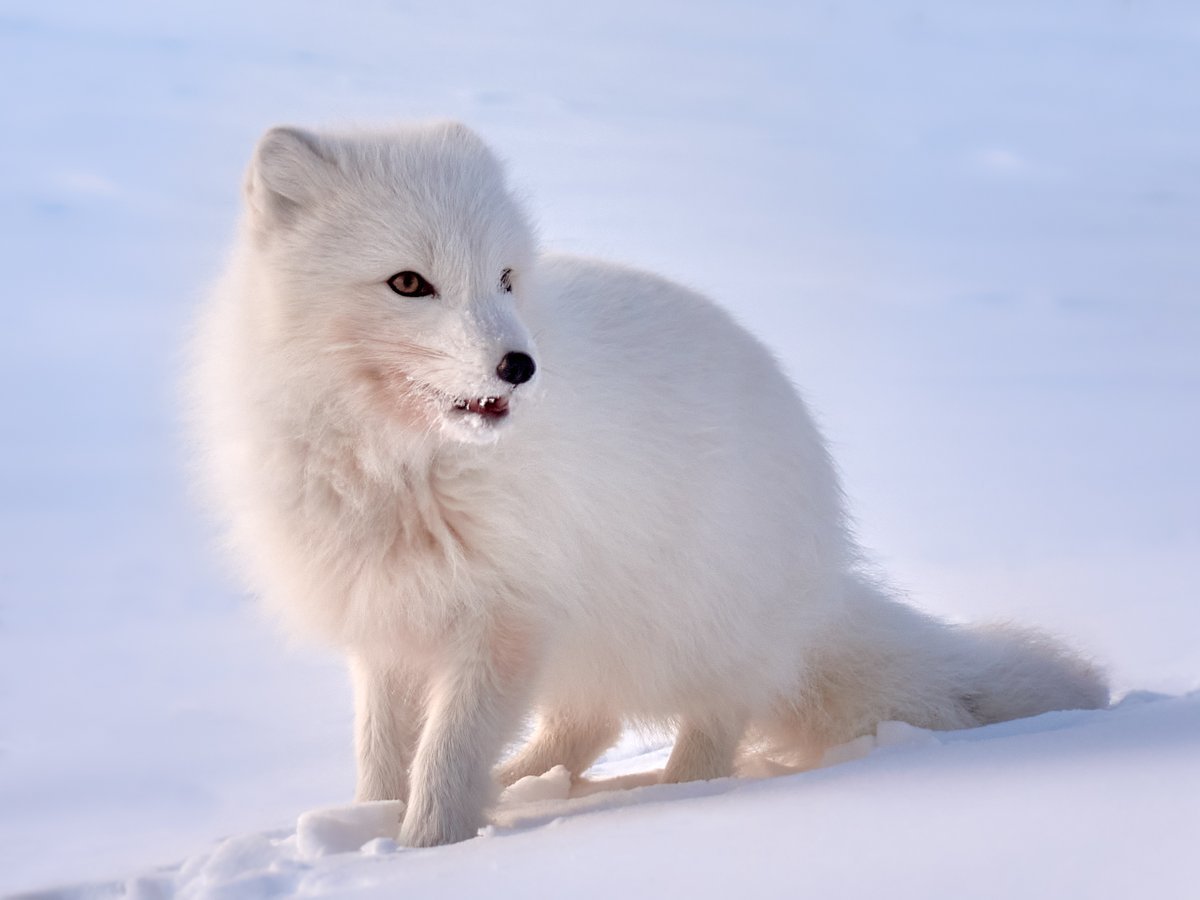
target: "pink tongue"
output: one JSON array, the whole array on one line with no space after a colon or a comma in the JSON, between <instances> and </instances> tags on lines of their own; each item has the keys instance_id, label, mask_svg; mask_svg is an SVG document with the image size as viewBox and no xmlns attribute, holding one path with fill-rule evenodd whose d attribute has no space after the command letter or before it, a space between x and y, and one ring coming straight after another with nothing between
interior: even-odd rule
<instances>
[{"instance_id":1,"label":"pink tongue","mask_svg":"<svg viewBox=\"0 0 1200 900\"><path fill-rule=\"evenodd\" d=\"M467 408L470 412L485 416L504 416L508 410L508 399L504 397L491 398L473 399L468 402Z\"/></svg>"}]
</instances>

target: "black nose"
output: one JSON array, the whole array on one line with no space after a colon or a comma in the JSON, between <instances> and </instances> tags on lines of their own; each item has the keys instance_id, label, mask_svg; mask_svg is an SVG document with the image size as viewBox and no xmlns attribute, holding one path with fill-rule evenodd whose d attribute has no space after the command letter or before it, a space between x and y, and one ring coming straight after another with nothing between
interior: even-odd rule
<instances>
[{"instance_id":1,"label":"black nose","mask_svg":"<svg viewBox=\"0 0 1200 900\"><path fill-rule=\"evenodd\" d=\"M501 379L513 385L519 385L531 380L536 370L535 361L528 354L513 351L505 354L498 366L496 372Z\"/></svg>"}]
</instances>

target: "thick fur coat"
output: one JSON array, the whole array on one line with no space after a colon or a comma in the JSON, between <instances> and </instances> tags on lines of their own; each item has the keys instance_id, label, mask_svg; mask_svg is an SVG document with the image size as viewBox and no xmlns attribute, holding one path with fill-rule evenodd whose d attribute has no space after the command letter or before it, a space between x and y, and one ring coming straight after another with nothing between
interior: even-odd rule
<instances>
[{"instance_id":1,"label":"thick fur coat","mask_svg":"<svg viewBox=\"0 0 1200 900\"><path fill-rule=\"evenodd\" d=\"M498 770L506 782L562 764L579 775L629 722L667 724L679 732L665 781L729 776L739 748L755 741L802 763L890 718L932 728L958 728L1062 708L1103 706L1108 691L1094 668L1040 634L1009 629L970 629L942 624L897 601L861 573L834 467L807 408L766 348L708 299L653 275L589 259L542 254L492 152L463 125L435 123L367 133L326 134L279 127L262 137L246 179L244 219L228 270L205 309L196 344L195 407L208 482L251 585L285 620L346 650L354 673L360 799L406 799L400 839L413 846L453 842L475 835L494 787L493 767L531 708L540 718L530 744Z\"/></svg>"}]
</instances>

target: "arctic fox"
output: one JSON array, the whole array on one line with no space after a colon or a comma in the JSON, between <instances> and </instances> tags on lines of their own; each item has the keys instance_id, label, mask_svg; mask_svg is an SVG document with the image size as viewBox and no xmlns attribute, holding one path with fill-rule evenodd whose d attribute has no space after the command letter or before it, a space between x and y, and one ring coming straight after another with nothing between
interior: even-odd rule
<instances>
[{"instance_id":1,"label":"arctic fox","mask_svg":"<svg viewBox=\"0 0 1200 900\"><path fill-rule=\"evenodd\" d=\"M460 841L477 833L494 790L493 767L531 709L540 717L531 742L497 773L504 783L562 764L578 775L616 738L623 723L669 725L678 737L661 778L669 782L730 776L740 747L765 743L803 762L892 718L940 730L1107 702L1107 687L1093 666L1036 632L947 626L903 604L863 574L827 448L801 398L763 345L708 299L653 275L592 259L542 254L494 156L475 134L458 123L432 123L357 134L272 128L257 146L244 186L245 212L231 262L201 319L193 384L208 481L254 590L290 622L341 647L349 656L356 693L357 798L406 800L400 840L418 847Z\"/></svg>"}]
</instances>

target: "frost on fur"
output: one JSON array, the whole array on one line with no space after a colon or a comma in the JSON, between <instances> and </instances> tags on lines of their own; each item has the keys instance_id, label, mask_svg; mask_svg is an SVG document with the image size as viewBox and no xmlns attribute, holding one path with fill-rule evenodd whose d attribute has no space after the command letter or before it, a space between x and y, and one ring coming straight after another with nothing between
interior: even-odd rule
<instances>
[{"instance_id":1,"label":"frost on fur","mask_svg":"<svg viewBox=\"0 0 1200 900\"><path fill-rule=\"evenodd\" d=\"M345 649L354 666L360 799L407 801L400 839L426 846L472 837L496 788L490 770L530 709L541 717L531 743L499 772L507 783L561 765L579 775L628 722L672 724L681 734L663 777L673 781L728 776L749 734L787 754L808 759L891 718L931 728L956 728L1064 707L1105 705L1104 681L1085 662L1038 634L1012 629L970 630L933 621L858 574L836 475L811 416L766 349L709 300L653 275L587 259L541 254L499 163L478 137L459 124L432 123L376 132L334 134L276 127L263 136L247 174L241 234L224 278L205 309L196 345L195 420L210 490L250 584L287 623Z\"/></svg>"}]
</instances>

